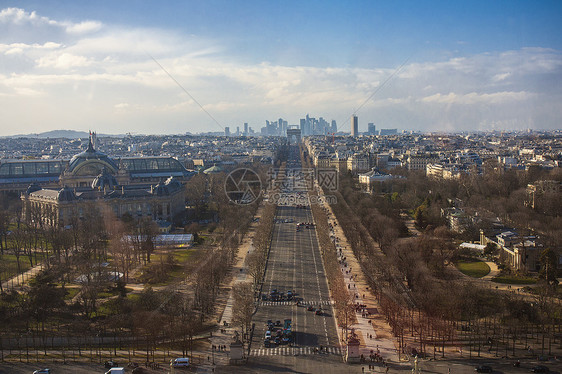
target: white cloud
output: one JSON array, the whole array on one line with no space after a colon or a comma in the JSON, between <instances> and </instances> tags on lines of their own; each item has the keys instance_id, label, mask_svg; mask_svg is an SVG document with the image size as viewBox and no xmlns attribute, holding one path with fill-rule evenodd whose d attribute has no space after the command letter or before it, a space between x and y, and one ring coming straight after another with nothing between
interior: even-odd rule
<instances>
[{"instance_id":1,"label":"white cloud","mask_svg":"<svg viewBox=\"0 0 562 374\"><path fill-rule=\"evenodd\" d=\"M68 53L63 53L61 54L52 54L45 56L41 58L37 61L37 66L41 68L47 68L51 67L57 69L69 69L77 67L85 67L91 65L92 62L87 58L83 56L78 56Z\"/></svg>"},{"instance_id":2,"label":"white cloud","mask_svg":"<svg viewBox=\"0 0 562 374\"><path fill-rule=\"evenodd\" d=\"M268 63L242 64L226 55L227 47L216 41L155 29L122 29L93 20L76 23L52 20L20 9L10 8L0 11L0 32L2 24L22 25L39 39L5 41L0 34L0 54L6 62L0 66L1 111L8 118L59 127L73 128L76 124L68 119L83 118L86 110L91 124L107 124L106 132L141 131L139 126L157 132L171 132L196 131L213 130L216 125L183 90L184 89L221 123L248 122L255 128L260 128L266 119L284 117L293 125L306 113L343 122L359 107L360 126L373 121L380 127L416 128L473 128L479 124L521 124L523 120L545 127L559 127L561 88L552 83L562 80L562 56L559 51L537 48L479 54L432 62L415 62L407 65L381 88L382 84L394 73L394 69L382 68L369 69L273 65ZM175 79L170 78L160 65ZM62 108L55 113L51 108Z\"/></svg>"},{"instance_id":3,"label":"white cloud","mask_svg":"<svg viewBox=\"0 0 562 374\"><path fill-rule=\"evenodd\" d=\"M82 34L95 32L101 29L103 25L102 24L101 22L93 21L85 21L77 24L73 24L71 23L66 25L66 30L68 33L75 34Z\"/></svg>"},{"instance_id":4,"label":"white cloud","mask_svg":"<svg viewBox=\"0 0 562 374\"><path fill-rule=\"evenodd\" d=\"M26 12L25 10L17 8L5 8L0 11L0 23L11 23L17 25L23 25L30 24L34 26L41 25L57 25L57 22L46 17L41 17L36 14L36 12Z\"/></svg>"}]
</instances>

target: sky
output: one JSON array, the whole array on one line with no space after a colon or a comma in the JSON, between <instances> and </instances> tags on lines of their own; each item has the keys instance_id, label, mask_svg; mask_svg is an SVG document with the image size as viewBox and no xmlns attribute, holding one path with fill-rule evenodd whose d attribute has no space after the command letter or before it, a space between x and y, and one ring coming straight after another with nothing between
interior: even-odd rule
<instances>
[{"instance_id":1,"label":"sky","mask_svg":"<svg viewBox=\"0 0 562 374\"><path fill-rule=\"evenodd\" d=\"M380 128L433 132L489 130L562 129L562 1L442 1L434 0L400 1L324 1L179 0L157 1L0 0L0 136L43 132L56 129L91 130L103 134L176 134L232 130L246 122L257 131L269 121L281 118L296 126L305 115L337 122L339 131L349 131L350 116L355 113L359 119L359 130L365 132L370 121Z\"/></svg>"}]
</instances>

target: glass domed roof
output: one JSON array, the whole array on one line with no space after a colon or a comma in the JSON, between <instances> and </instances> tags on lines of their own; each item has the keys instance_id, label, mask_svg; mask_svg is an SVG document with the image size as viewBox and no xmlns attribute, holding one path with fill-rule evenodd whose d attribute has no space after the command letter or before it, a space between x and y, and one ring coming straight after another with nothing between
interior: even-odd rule
<instances>
[{"instance_id":1,"label":"glass domed roof","mask_svg":"<svg viewBox=\"0 0 562 374\"><path fill-rule=\"evenodd\" d=\"M105 154L101 152L94 149L91 139L90 139L88 144L88 148L84 151L80 153L75 155L71 160L69 164L68 171L72 173L76 173L89 161L100 164L96 173L94 174L96 175L100 173L104 166L112 172L115 173L118 169L118 165L110 158Z\"/></svg>"}]
</instances>

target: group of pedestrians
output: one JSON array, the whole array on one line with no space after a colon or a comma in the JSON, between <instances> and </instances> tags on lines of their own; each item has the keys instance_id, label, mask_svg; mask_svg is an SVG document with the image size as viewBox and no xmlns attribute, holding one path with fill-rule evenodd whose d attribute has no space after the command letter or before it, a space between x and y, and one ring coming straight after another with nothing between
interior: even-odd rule
<instances>
[{"instance_id":1,"label":"group of pedestrians","mask_svg":"<svg viewBox=\"0 0 562 374\"><path fill-rule=\"evenodd\" d=\"M213 350L221 352L222 351L226 352L227 348L227 346L225 345L212 345L212 348Z\"/></svg>"}]
</instances>

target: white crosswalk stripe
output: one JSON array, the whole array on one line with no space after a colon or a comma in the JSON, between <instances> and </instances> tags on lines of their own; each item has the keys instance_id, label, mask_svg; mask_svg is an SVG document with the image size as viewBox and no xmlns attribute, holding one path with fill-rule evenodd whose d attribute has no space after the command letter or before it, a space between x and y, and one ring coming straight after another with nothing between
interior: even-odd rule
<instances>
[{"instance_id":1,"label":"white crosswalk stripe","mask_svg":"<svg viewBox=\"0 0 562 374\"><path fill-rule=\"evenodd\" d=\"M291 301L262 301L261 300L260 305L264 306L268 306L295 305L295 302ZM321 301L302 301L301 300L300 305L310 305L314 306L325 305L331 305L335 303L331 300L323 300Z\"/></svg>"},{"instance_id":2,"label":"white crosswalk stripe","mask_svg":"<svg viewBox=\"0 0 562 374\"><path fill-rule=\"evenodd\" d=\"M327 347L321 354L320 352L314 353L314 347L307 346L305 347L284 347L264 348L250 349L250 356L273 356L280 355L284 356L291 355L300 355L323 354L328 354L341 355L341 347Z\"/></svg>"}]
</instances>

